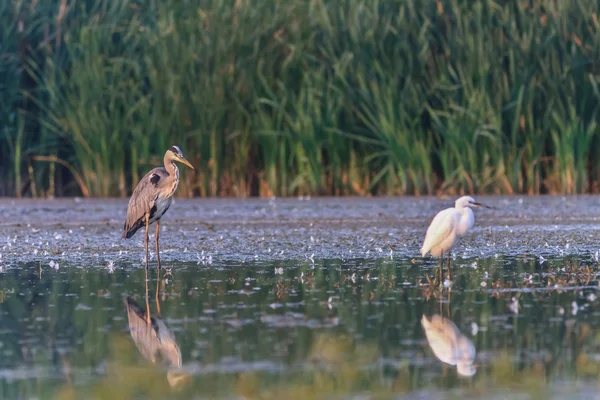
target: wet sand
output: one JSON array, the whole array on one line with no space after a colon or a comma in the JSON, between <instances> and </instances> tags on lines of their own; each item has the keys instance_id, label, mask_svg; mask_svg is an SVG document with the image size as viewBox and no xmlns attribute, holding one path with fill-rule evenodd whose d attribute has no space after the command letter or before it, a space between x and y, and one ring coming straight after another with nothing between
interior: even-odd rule
<instances>
[{"instance_id":1,"label":"wet sand","mask_svg":"<svg viewBox=\"0 0 600 400\"><path fill-rule=\"evenodd\" d=\"M416 262L433 263L431 258L421 261L419 251L427 226L436 213L444 208L452 206L455 198L413 197L386 198L236 199L176 199L161 223L161 251L163 263L193 261L216 264L231 262L253 262L296 259L338 258L342 259L400 257L416 258ZM143 258L143 232L139 231L131 240L120 239L128 199L87 199L23 200L0 198L0 264L7 268L22 262L50 261L96 266L111 263L124 266L141 265ZM600 246L600 196L476 196L477 200L494 207L494 210L475 209L475 228L453 251L458 258L483 258L520 255L549 258L573 254L582 257L594 257ZM151 250L153 246L154 227L151 227Z\"/></svg>"}]
</instances>

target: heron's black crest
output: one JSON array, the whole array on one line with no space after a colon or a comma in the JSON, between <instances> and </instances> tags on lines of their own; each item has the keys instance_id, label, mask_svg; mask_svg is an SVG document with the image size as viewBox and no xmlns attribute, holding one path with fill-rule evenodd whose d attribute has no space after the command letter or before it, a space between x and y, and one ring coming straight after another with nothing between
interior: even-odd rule
<instances>
[{"instance_id":1,"label":"heron's black crest","mask_svg":"<svg viewBox=\"0 0 600 400\"><path fill-rule=\"evenodd\" d=\"M174 145L174 146L171 147L170 150L171 151L176 154L180 156L182 156L182 152L179 147Z\"/></svg>"}]
</instances>

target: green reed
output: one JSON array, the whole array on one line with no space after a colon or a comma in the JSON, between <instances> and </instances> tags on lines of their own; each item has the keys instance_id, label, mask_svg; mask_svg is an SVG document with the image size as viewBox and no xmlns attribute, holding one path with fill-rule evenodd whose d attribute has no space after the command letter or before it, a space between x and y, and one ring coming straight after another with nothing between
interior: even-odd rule
<instances>
[{"instance_id":1,"label":"green reed","mask_svg":"<svg viewBox=\"0 0 600 400\"><path fill-rule=\"evenodd\" d=\"M26 0L1 6L0 107L0 169L3 173L0 195L88 194L94 196L126 196L147 170L160 164L164 150L177 143L197 168L183 173L181 196L230 196L475 193L578 193L599 191L600 170L595 161L600 154L597 119L600 40L597 1L587 0L569 2L419 1L344 0L271 2L165 1L142 6L132 0L92 0L49 4Z\"/></svg>"}]
</instances>

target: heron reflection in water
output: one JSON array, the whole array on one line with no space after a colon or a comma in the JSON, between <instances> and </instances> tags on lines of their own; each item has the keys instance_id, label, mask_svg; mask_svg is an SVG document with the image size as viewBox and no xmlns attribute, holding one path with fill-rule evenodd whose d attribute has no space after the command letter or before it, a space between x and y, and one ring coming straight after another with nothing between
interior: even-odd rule
<instances>
[{"instance_id":1,"label":"heron reflection in water","mask_svg":"<svg viewBox=\"0 0 600 400\"><path fill-rule=\"evenodd\" d=\"M158 313L155 315L151 315L148 297L148 280L146 271L146 309L140 307L132 298L128 296L124 298L128 319L128 324L131 336L138 350L144 358L154 364L159 363L167 367L167 380L172 387L177 385L190 376L182 370L182 359L181 352L174 335L160 315L160 307L157 296L157 307Z\"/></svg>"},{"instance_id":2,"label":"heron reflection in water","mask_svg":"<svg viewBox=\"0 0 600 400\"><path fill-rule=\"evenodd\" d=\"M462 334L451 320L436 314L429 319L424 314L421 323L426 335L428 343L436 357L441 361L450 365L456 365L458 374L462 376L469 377L473 376L476 372L476 368L473 363L476 355L476 350L471 340Z\"/></svg>"}]
</instances>

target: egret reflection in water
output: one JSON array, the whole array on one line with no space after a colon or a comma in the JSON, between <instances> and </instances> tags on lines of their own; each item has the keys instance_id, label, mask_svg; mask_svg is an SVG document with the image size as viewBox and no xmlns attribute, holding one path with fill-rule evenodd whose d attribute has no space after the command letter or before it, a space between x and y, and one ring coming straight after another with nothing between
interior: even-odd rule
<instances>
[{"instance_id":1,"label":"egret reflection in water","mask_svg":"<svg viewBox=\"0 0 600 400\"><path fill-rule=\"evenodd\" d=\"M421 320L427 339L428 343L436 357L441 361L450 365L456 365L458 374L467 377L473 376L476 372L476 368L473 364L476 353L475 347L469 338L461 334L455 324L449 319L436 314L429 319L424 314Z\"/></svg>"}]
</instances>

